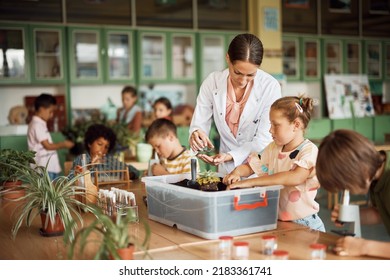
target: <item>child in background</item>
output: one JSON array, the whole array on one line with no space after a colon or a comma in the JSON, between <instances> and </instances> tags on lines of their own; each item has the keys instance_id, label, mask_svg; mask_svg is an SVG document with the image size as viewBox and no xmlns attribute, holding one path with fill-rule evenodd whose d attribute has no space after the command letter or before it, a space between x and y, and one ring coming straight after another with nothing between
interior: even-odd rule
<instances>
[{"instance_id":1,"label":"child in background","mask_svg":"<svg viewBox=\"0 0 390 280\"><path fill-rule=\"evenodd\" d=\"M254 187L256 186L285 185L280 194L278 218L283 221L290 221L307 226L313 229L321 231L325 231L324 224L317 214L319 211L319 205L315 200L316 194L320 185L316 177L315 165L318 151L318 147L309 140L304 138L304 133L310 120L313 107L313 100L310 98L304 98L289 96L276 100L272 105L270 111L270 117L271 125L270 132L274 140L259 154L253 153L247 158L247 163L237 167L229 174L224 177L223 182L228 185L229 189ZM241 180L241 177L246 177L255 173L257 177Z\"/></svg>"},{"instance_id":2,"label":"child in background","mask_svg":"<svg viewBox=\"0 0 390 280\"><path fill-rule=\"evenodd\" d=\"M129 130L135 134L139 134L142 124L142 111L140 107L136 105L137 99L137 91L134 87L130 86L125 86L121 92L122 96L122 101L123 107L118 109L117 114L117 122L119 123L126 124Z\"/></svg>"},{"instance_id":3,"label":"child in background","mask_svg":"<svg viewBox=\"0 0 390 280\"><path fill-rule=\"evenodd\" d=\"M316 167L319 181L322 187L331 192L336 192L345 190L349 190L351 194L365 194L369 193L372 205L360 209L360 219L362 224L378 224L383 222L390 235L390 151L377 151L371 141L354 131L348 130L336 130L326 136L320 144ZM351 237L343 237L338 240L334 249L337 254L344 256L361 256L365 255L386 258L390 258L390 242L382 242ZM332 221L336 222L339 215L339 208L337 204L331 214Z\"/></svg>"},{"instance_id":4,"label":"child in background","mask_svg":"<svg viewBox=\"0 0 390 280\"><path fill-rule=\"evenodd\" d=\"M111 153L115 146L116 140L116 136L112 129L101 124L94 124L89 126L86 132L84 140L84 144L87 152L86 157L86 163L87 167L91 172L91 176L94 171L117 170L129 170L130 179L137 179L140 175L138 170L132 166L124 163L116 159ZM74 159L73 166L68 177L73 178L76 173L81 173L83 169L82 156L81 154Z\"/></svg>"},{"instance_id":5,"label":"child in background","mask_svg":"<svg viewBox=\"0 0 390 280\"><path fill-rule=\"evenodd\" d=\"M191 172L191 160L192 156L191 152L181 145L177 136L176 127L174 123L164 118L162 118L154 121L145 134L145 141L153 146L154 149L157 153L162 163L155 163L151 168L153 176L160 175L177 174ZM197 164L199 170L199 165Z\"/></svg>"},{"instance_id":6,"label":"child in background","mask_svg":"<svg viewBox=\"0 0 390 280\"><path fill-rule=\"evenodd\" d=\"M155 101L153 105L154 115L156 119L163 118L165 118L171 121L172 121L172 114L173 112L172 105L169 99L165 97L160 97Z\"/></svg>"},{"instance_id":7,"label":"child in background","mask_svg":"<svg viewBox=\"0 0 390 280\"><path fill-rule=\"evenodd\" d=\"M59 160L57 150L63 148L70 149L75 145L72 141L67 140L57 143L53 143L50 133L47 126L47 121L52 118L56 107L56 99L50 94L43 93L36 98L34 104L35 110L35 114L28 126L27 139L29 150L36 151L35 160L37 165L42 166L47 166L47 170L51 180L53 180L60 175L61 169Z\"/></svg>"}]
</instances>

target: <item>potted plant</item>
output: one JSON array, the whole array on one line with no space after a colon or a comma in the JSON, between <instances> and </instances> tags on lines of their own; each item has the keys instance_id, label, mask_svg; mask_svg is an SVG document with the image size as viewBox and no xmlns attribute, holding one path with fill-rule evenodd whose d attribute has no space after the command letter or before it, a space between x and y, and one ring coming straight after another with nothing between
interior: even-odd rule
<instances>
[{"instance_id":1,"label":"potted plant","mask_svg":"<svg viewBox=\"0 0 390 280\"><path fill-rule=\"evenodd\" d=\"M86 248L89 243L99 244L96 253L94 253L94 259L133 259L133 253L136 247L145 252L146 257L151 233L149 226L146 221L142 220L140 221L145 230L145 234L143 238L141 238L136 234L131 231L131 226L137 227L138 215L132 208L125 210L121 214L119 209L116 219L105 214L103 212L99 207L94 207L91 211L96 217L93 222L79 230L69 246L68 256L71 260L76 253L83 254ZM77 246L80 250L75 250ZM68 234L66 230L65 235Z\"/></svg>"},{"instance_id":2,"label":"potted plant","mask_svg":"<svg viewBox=\"0 0 390 280\"><path fill-rule=\"evenodd\" d=\"M77 220L82 226L83 220L79 212L81 208L85 211L91 208L76 197L81 197L86 195L84 186L77 186L78 179L84 174L78 175L71 179L67 177L63 176L51 181L47 171L47 166L39 166L31 167L19 162L3 163L1 165L11 169L17 174L19 179L26 183L20 186L26 193L21 197L12 201L24 201L16 207L15 212L17 218L12 228L11 233L13 239L15 239L18 231L24 221L29 228L37 216L41 215L42 227L40 230L41 235L46 236L55 236L63 234L64 228L69 230L67 236L71 240L74 236L74 231L78 228Z\"/></svg>"},{"instance_id":3,"label":"potted plant","mask_svg":"<svg viewBox=\"0 0 390 280\"><path fill-rule=\"evenodd\" d=\"M30 165L35 163L35 151L21 151L10 149L0 149L0 167L1 165L0 178L1 186L6 190L3 194L3 198L10 200L23 196L24 192L23 188L20 188L23 182L19 178L20 174L11 166L8 164L18 163L22 166L29 167Z\"/></svg>"}]
</instances>

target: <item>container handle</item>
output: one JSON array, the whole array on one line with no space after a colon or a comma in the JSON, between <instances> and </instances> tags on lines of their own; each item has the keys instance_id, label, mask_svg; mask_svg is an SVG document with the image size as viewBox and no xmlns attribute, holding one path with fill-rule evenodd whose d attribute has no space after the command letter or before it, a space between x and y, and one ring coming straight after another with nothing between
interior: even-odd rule
<instances>
[{"instance_id":1,"label":"container handle","mask_svg":"<svg viewBox=\"0 0 390 280\"><path fill-rule=\"evenodd\" d=\"M239 195L234 196L234 208L236 211L247 210L251 210L262 207L267 207L268 205L268 199L266 193L265 195L261 195L261 196L263 199L263 201L256 202L252 204L243 204L239 205L240 197Z\"/></svg>"}]
</instances>

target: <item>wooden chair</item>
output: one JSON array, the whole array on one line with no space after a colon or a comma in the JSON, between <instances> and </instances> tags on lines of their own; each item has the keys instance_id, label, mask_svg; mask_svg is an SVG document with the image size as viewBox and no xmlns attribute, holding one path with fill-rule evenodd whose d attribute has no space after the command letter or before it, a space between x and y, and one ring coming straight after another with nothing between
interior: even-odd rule
<instances>
[{"instance_id":1,"label":"wooden chair","mask_svg":"<svg viewBox=\"0 0 390 280\"><path fill-rule=\"evenodd\" d=\"M130 188L130 178L128 169L124 169L126 170L113 170L95 171L93 174L94 179L94 183L98 188L105 187L115 187L119 188L128 189Z\"/></svg>"}]
</instances>

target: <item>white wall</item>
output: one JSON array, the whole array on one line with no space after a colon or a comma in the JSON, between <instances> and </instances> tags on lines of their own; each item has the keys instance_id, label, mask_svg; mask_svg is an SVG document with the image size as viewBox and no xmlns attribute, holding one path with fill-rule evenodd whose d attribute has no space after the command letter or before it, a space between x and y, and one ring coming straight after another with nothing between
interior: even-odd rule
<instances>
[{"instance_id":1,"label":"white wall","mask_svg":"<svg viewBox=\"0 0 390 280\"><path fill-rule=\"evenodd\" d=\"M24 105L24 96L37 96L43 93L49 93L54 95L58 95L66 93L64 87L50 86L41 87L36 87L28 85L29 86L0 86L0 125L9 125L8 117L9 111L12 107L19 105Z\"/></svg>"}]
</instances>

